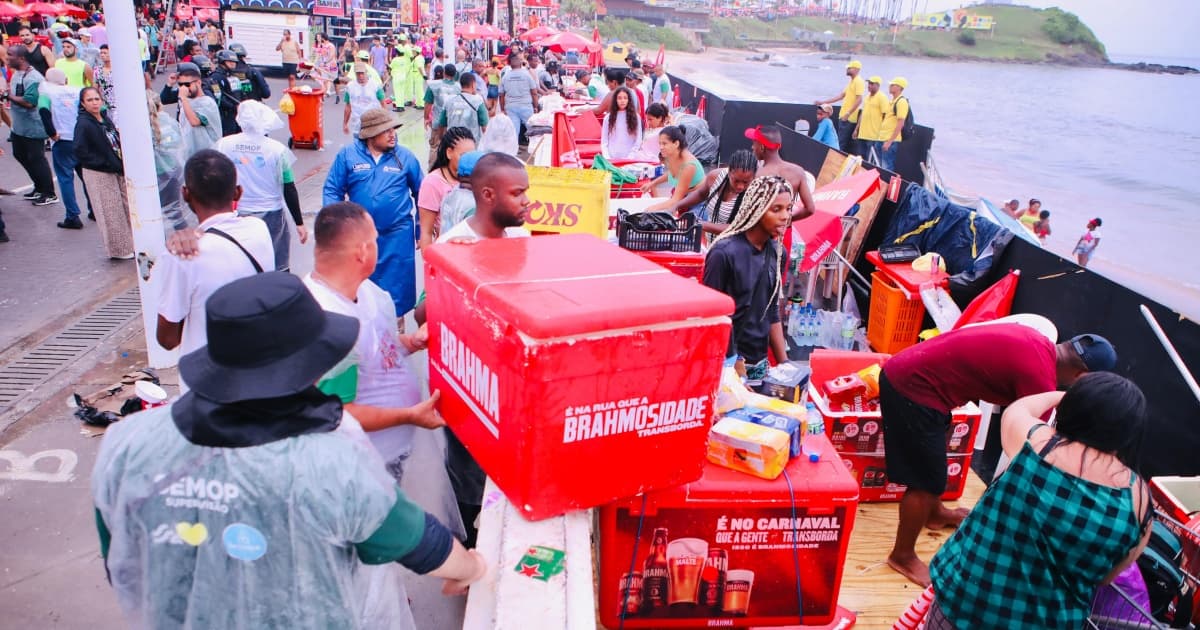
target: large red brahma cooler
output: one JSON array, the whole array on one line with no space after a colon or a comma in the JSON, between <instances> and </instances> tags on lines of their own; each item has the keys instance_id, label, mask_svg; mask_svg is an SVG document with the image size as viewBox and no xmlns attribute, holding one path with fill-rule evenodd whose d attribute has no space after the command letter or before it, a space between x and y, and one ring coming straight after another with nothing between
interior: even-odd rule
<instances>
[{"instance_id":1,"label":"large red brahma cooler","mask_svg":"<svg viewBox=\"0 0 1200 630\"><path fill-rule=\"evenodd\" d=\"M729 337L733 307L730 298L591 235L557 235L434 245L425 254L431 388L442 391L441 411L447 423L497 485L528 519L539 519L602 504L651 489L675 486L700 478L716 392Z\"/></svg>"},{"instance_id":2,"label":"large red brahma cooler","mask_svg":"<svg viewBox=\"0 0 1200 630\"><path fill-rule=\"evenodd\" d=\"M700 480L678 487L622 500L600 509L600 619L607 628L702 628L829 624L834 618L846 554L856 512L859 488L824 435L811 436L821 454L818 463L795 457L778 479L765 480L708 463Z\"/></svg>"}]
</instances>

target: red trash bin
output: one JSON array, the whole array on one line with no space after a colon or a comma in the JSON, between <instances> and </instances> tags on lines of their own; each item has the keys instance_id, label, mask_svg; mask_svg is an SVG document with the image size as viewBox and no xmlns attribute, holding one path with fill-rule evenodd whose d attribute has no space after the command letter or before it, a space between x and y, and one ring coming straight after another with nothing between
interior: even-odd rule
<instances>
[{"instance_id":1,"label":"red trash bin","mask_svg":"<svg viewBox=\"0 0 1200 630\"><path fill-rule=\"evenodd\" d=\"M323 128L323 100L325 92L320 88L315 88L308 91L297 88L292 88L285 91L292 100L295 107L295 112L288 116L288 120L291 137L288 142L289 148L299 147L318 150L323 148L324 133Z\"/></svg>"}]
</instances>

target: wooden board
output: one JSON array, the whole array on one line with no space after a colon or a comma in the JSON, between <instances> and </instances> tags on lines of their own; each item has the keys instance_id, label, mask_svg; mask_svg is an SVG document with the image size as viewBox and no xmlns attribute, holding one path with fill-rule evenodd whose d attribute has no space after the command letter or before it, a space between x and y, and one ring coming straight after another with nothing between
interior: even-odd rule
<instances>
[{"instance_id":1,"label":"wooden board","mask_svg":"<svg viewBox=\"0 0 1200 630\"><path fill-rule=\"evenodd\" d=\"M898 503L867 503L859 505L844 568L839 604L859 614L855 630L890 630L899 616L924 590L886 566L885 560L894 542L898 516ZM948 538L952 530L933 531L924 529L917 543L917 554L927 562ZM974 507L986 487L974 472L970 472L963 497L949 506Z\"/></svg>"}]
</instances>

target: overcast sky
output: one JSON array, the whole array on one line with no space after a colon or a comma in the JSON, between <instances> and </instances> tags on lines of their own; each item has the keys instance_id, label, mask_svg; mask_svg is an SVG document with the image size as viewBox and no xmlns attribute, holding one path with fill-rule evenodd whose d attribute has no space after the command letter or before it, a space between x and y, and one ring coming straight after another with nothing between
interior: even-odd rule
<instances>
[{"instance_id":1,"label":"overcast sky","mask_svg":"<svg viewBox=\"0 0 1200 630\"><path fill-rule=\"evenodd\" d=\"M1143 55L1194 58L1200 58L1200 0L1148 0L1137 2L1114 0L1017 0L1017 3L1041 8L1057 6L1076 14L1091 27L1101 41L1105 44L1110 55L1123 56ZM967 3L962 0L916 0L917 12L925 11L926 3L929 11L957 8Z\"/></svg>"}]
</instances>

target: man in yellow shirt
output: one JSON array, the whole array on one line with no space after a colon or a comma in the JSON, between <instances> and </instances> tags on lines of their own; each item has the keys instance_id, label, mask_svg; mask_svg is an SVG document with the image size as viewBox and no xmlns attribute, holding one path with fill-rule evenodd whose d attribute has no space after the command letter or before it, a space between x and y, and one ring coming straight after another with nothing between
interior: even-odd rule
<instances>
[{"instance_id":1,"label":"man in yellow shirt","mask_svg":"<svg viewBox=\"0 0 1200 630\"><path fill-rule=\"evenodd\" d=\"M887 107L885 107L881 135L882 142L879 149L881 160L881 165L885 170L894 171L896 157L902 139L902 131L910 111L908 100L902 93L907 86L907 80L902 77L896 77L891 80L889 84L890 99Z\"/></svg>"},{"instance_id":2,"label":"man in yellow shirt","mask_svg":"<svg viewBox=\"0 0 1200 630\"><path fill-rule=\"evenodd\" d=\"M864 159L880 166L881 161L878 156L882 142L881 136L884 116L884 111L889 108L889 99L879 90L882 78L876 75L867 80L867 93L854 137L858 142Z\"/></svg>"},{"instance_id":3,"label":"man in yellow shirt","mask_svg":"<svg viewBox=\"0 0 1200 630\"><path fill-rule=\"evenodd\" d=\"M842 101L837 123L839 142L841 150L850 154L866 155L866 151L855 141L852 135L859 120L861 109L866 92L866 85L860 76L862 65L860 61L852 60L846 65L846 74L850 79L843 91L837 95L828 99L816 101L815 105L831 104L838 101Z\"/></svg>"}]
</instances>

